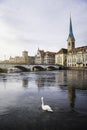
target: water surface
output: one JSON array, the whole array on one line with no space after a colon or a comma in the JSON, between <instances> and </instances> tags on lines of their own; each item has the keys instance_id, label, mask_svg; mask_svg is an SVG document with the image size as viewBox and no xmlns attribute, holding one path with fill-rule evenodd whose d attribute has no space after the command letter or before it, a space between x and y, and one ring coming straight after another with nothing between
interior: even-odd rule
<instances>
[{"instance_id":1,"label":"water surface","mask_svg":"<svg viewBox=\"0 0 87 130\"><path fill-rule=\"evenodd\" d=\"M22 73L18 73L0 74L0 130L52 130L68 130L79 129L83 129L87 128L87 71L74 71L67 70L69 71L63 70L59 70L61 71L46 71L36 72ZM47 112L42 111L41 106L41 99L42 95L44 98L44 102L45 104L49 104L52 108L53 109L53 113Z\"/></svg>"}]
</instances>

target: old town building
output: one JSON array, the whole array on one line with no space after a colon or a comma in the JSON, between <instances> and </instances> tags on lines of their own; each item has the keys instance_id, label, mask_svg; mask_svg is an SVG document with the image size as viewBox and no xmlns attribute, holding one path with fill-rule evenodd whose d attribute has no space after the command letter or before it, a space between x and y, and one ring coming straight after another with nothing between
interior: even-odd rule
<instances>
[{"instance_id":1,"label":"old town building","mask_svg":"<svg viewBox=\"0 0 87 130\"><path fill-rule=\"evenodd\" d=\"M55 64L55 54L56 53L52 52L47 51L46 53L45 51L44 60L44 64Z\"/></svg>"},{"instance_id":2,"label":"old town building","mask_svg":"<svg viewBox=\"0 0 87 130\"><path fill-rule=\"evenodd\" d=\"M9 61L8 59L8 63L15 63L28 64L34 64L34 57L28 56L28 51L23 51L22 54L22 56L18 56L14 57L14 58L10 56Z\"/></svg>"},{"instance_id":3,"label":"old town building","mask_svg":"<svg viewBox=\"0 0 87 130\"><path fill-rule=\"evenodd\" d=\"M39 50L39 49L38 47L37 54L35 56L35 64L44 64L44 57L45 53L44 50Z\"/></svg>"},{"instance_id":4,"label":"old town building","mask_svg":"<svg viewBox=\"0 0 87 130\"><path fill-rule=\"evenodd\" d=\"M55 64L64 65L62 66L71 67L69 68L73 67L75 68L76 67L87 67L87 46L83 46L81 47L75 48L75 39L73 33L72 25L71 16L70 18L70 22L69 31L69 35L67 41L67 46L68 44L67 49L62 48L60 51L59 50L57 54L56 52L55 59Z\"/></svg>"},{"instance_id":5,"label":"old town building","mask_svg":"<svg viewBox=\"0 0 87 130\"><path fill-rule=\"evenodd\" d=\"M44 52L44 50L39 50L39 47L37 53L35 56L35 64L55 64L55 53L53 52L49 52L51 51Z\"/></svg>"},{"instance_id":6,"label":"old town building","mask_svg":"<svg viewBox=\"0 0 87 130\"><path fill-rule=\"evenodd\" d=\"M63 49L59 49L61 50L57 53L56 52L55 59L55 64L62 65L62 66L66 66L67 64L67 49L61 48Z\"/></svg>"}]
</instances>

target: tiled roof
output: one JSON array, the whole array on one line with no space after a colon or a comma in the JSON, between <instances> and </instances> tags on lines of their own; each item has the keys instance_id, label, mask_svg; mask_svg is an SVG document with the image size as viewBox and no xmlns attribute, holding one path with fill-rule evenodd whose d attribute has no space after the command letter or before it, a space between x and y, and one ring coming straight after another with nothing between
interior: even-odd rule
<instances>
[{"instance_id":1,"label":"tiled roof","mask_svg":"<svg viewBox=\"0 0 87 130\"><path fill-rule=\"evenodd\" d=\"M47 54L50 56L52 56L56 54L55 52L49 52L51 51L44 52L44 50L39 50L39 51L42 57L43 56Z\"/></svg>"},{"instance_id":2,"label":"tiled roof","mask_svg":"<svg viewBox=\"0 0 87 130\"><path fill-rule=\"evenodd\" d=\"M81 47L75 48L75 51L80 51L87 50L87 46L83 46Z\"/></svg>"},{"instance_id":3,"label":"tiled roof","mask_svg":"<svg viewBox=\"0 0 87 130\"><path fill-rule=\"evenodd\" d=\"M57 54L67 54L67 49L63 48L61 49L60 50Z\"/></svg>"},{"instance_id":4,"label":"tiled roof","mask_svg":"<svg viewBox=\"0 0 87 130\"><path fill-rule=\"evenodd\" d=\"M48 51L44 53L47 54L50 56L54 56L56 53L55 52L51 52Z\"/></svg>"},{"instance_id":5,"label":"tiled roof","mask_svg":"<svg viewBox=\"0 0 87 130\"><path fill-rule=\"evenodd\" d=\"M87 50L87 46L81 46L83 47L78 47L68 52L78 52Z\"/></svg>"},{"instance_id":6,"label":"tiled roof","mask_svg":"<svg viewBox=\"0 0 87 130\"><path fill-rule=\"evenodd\" d=\"M42 56L46 55L45 54L44 50L39 50L39 51L41 55Z\"/></svg>"}]
</instances>

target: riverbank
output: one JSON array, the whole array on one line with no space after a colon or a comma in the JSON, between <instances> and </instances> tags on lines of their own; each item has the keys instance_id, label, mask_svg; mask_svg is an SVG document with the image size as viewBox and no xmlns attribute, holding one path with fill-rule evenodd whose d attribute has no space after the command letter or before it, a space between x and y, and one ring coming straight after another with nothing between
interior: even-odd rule
<instances>
[{"instance_id":1,"label":"riverbank","mask_svg":"<svg viewBox=\"0 0 87 130\"><path fill-rule=\"evenodd\" d=\"M86 70L87 72L87 67L67 67L66 70Z\"/></svg>"}]
</instances>

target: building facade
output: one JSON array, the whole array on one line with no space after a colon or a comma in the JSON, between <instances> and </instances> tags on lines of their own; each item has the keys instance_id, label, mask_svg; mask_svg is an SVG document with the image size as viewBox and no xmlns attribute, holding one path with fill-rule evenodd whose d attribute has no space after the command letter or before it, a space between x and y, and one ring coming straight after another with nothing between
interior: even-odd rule
<instances>
[{"instance_id":1,"label":"building facade","mask_svg":"<svg viewBox=\"0 0 87 130\"><path fill-rule=\"evenodd\" d=\"M35 64L55 64L55 53L53 52L48 52L50 51L44 52L44 50L39 50L38 48L37 54L35 56Z\"/></svg>"},{"instance_id":2,"label":"building facade","mask_svg":"<svg viewBox=\"0 0 87 130\"><path fill-rule=\"evenodd\" d=\"M39 49L38 47L37 54L35 56L35 64L44 64L44 57L45 53L44 50L39 50Z\"/></svg>"},{"instance_id":3,"label":"building facade","mask_svg":"<svg viewBox=\"0 0 87 130\"><path fill-rule=\"evenodd\" d=\"M22 54L22 56L18 56L14 57L14 58L10 56L9 61L8 59L8 63L12 63L17 64L15 63L22 64L34 64L34 57L30 56L28 56L28 51L23 51Z\"/></svg>"},{"instance_id":4,"label":"building facade","mask_svg":"<svg viewBox=\"0 0 87 130\"><path fill-rule=\"evenodd\" d=\"M87 67L87 46L83 46L81 47L75 48L75 39L73 33L72 25L71 16L70 18L69 33L69 35L67 41L67 49L64 49L64 48L59 51L55 56L55 64L59 64L66 67L71 67L69 68L73 67L71 68L81 67L85 67L83 68Z\"/></svg>"},{"instance_id":5,"label":"building facade","mask_svg":"<svg viewBox=\"0 0 87 130\"><path fill-rule=\"evenodd\" d=\"M44 64L55 64L55 54L56 53L52 52L47 51L46 53L45 51L44 60Z\"/></svg>"},{"instance_id":6,"label":"building facade","mask_svg":"<svg viewBox=\"0 0 87 130\"><path fill-rule=\"evenodd\" d=\"M79 47L74 49L73 51L69 52L68 51L67 60L67 67L87 67L87 46L83 46L85 47Z\"/></svg>"},{"instance_id":7,"label":"building facade","mask_svg":"<svg viewBox=\"0 0 87 130\"><path fill-rule=\"evenodd\" d=\"M66 66L67 64L67 49L62 48L61 50L60 48L60 51L56 53L55 58L55 64L62 65L62 66Z\"/></svg>"}]
</instances>

